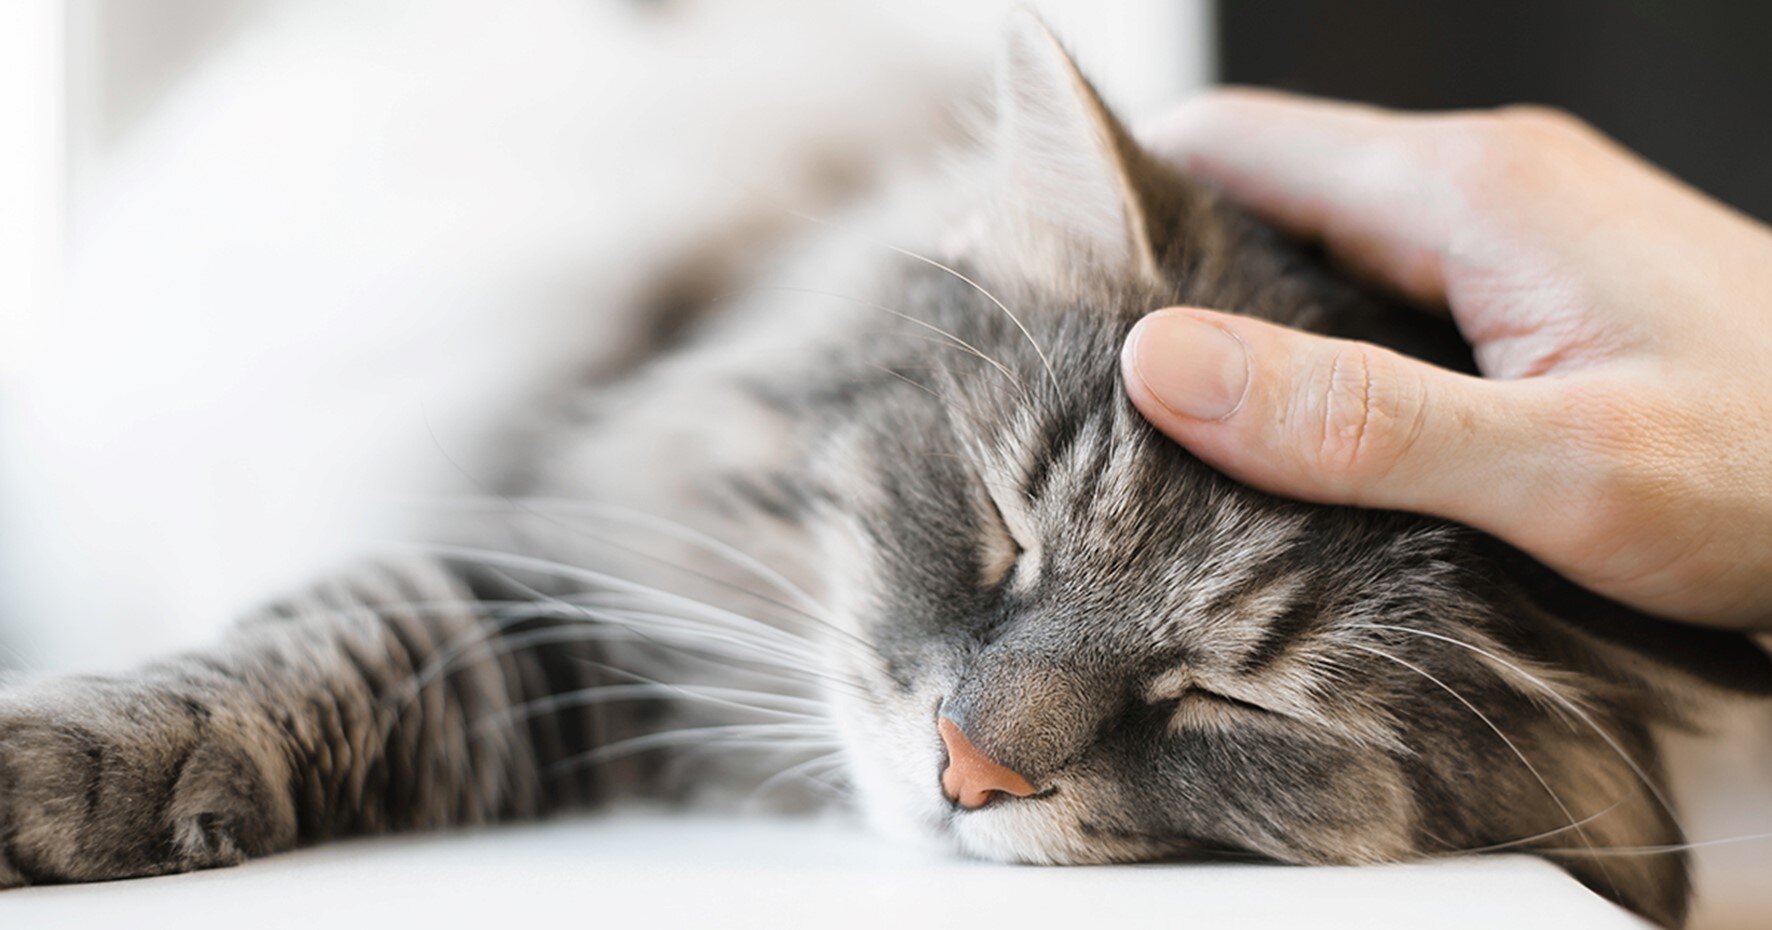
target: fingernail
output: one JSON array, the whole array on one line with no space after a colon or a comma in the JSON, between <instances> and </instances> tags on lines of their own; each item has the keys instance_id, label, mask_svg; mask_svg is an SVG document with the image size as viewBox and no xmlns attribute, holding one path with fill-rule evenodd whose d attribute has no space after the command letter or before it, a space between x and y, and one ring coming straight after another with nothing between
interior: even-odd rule
<instances>
[{"instance_id":1,"label":"fingernail","mask_svg":"<svg viewBox=\"0 0 1772 930\"><path fill-rule=\"evenodd\" d=\"M1138 322L1129 335L1123 352L1128 368L1158 402L1175 415L1200 420L1222 420L1237 411L1247 391L1249 369L1246 346L1225 329L1182 312L1167 310L1150 314Z\"/></svg>"}]
</instances>

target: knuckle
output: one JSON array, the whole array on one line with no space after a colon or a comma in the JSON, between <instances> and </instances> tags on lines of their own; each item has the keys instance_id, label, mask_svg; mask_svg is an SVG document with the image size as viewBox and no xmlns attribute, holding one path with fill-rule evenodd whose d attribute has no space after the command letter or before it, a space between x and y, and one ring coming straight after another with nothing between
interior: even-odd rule
<instances>
[{"instance_id":1,"label":"knuckle","mask_svg":"<svg viewBox=\"0 0 1772 930\"><path fill-rule=\"evenodd\" d=\"M1463 195L1478 214L1505 210L1557 183L1556 167L1593 132L1576 117L1547 107L1524 106L1488 111L1452 114L1437 120L1423 141L1424 156Z\"/></svg>"},{"instance_id":2,"label":"knuckle","mask_svg":"<svg viewBox=\"0 0 1772 930\"><path fill-rule=\"evenodd\" d=\"M1517 104L1504 107L1497 111L1497 116L1514 132L1543 141L1561 138L1572 138L1591 134L1593 130L1588 123L1566 110L1557 107L1539 104Z\"/></svg>"},{"instance_id":3,"label":"knuckle","mask_svg":"<svg viewBox=\"0 0 1772 930\"><path fill-rule=\"evenodd\" d=\"M1479 153L1493 152L1504 146L1514 143L1517 139L1511 132L1509 123L1498 111L1461 111L1443 115L1431 121L1433 132L1442 146L1452 150Z\"/></svg>"},{"instance_id":4,"label":"knuckle","mask_svg":"<svg viewBox=\"0 0 1772 930\"><path fill-rule=\"evenodd\" d=\"M1313 391L1312 415L1317 428L1314 466L1329 474L1362 481L1384 476L1400 464L1417 441L1425 408L1419 379L1412 377L1384 351L1363 343L1338 344L1320 367Z\"/></svg>"}]
</instances>

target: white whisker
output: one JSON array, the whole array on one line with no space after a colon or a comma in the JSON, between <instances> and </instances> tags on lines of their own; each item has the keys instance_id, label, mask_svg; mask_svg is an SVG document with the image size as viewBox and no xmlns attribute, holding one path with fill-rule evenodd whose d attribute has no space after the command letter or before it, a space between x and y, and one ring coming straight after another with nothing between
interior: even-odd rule
<instances>
[{"instance_id":1,"label":"white whisker","mask_svg":"<svg viewBox=\"0 0 1772 930\"><path fill-rule=\"evenodd\" d=\"M765 632L769 635L785 637L789 635L785 631L722 608L715 607L682 595L601 572L536 557L459 545L405 542L392 544L398 547L416 549L443 558L453 558L472 563L530 572L550 577L567 579L624 592L655 597L674 606L698 612L704 617L716 616L732 625ZM535 592L538 598L561 600L539 592Z\"/></svg>"},{"instance_id":2,"label":"white whisker","mask_svg":"<svg viewBox=\"0 0 1772 930\"><path fill-rule=\"evenodd\" d=\"M828 753L822 754L783 769L770 776L756 786L745 799L746 804L753 803L787 781L795 779L808 780L826 787L832 787L827 783L811 777L813 772L841 764L844 756L844 751L839 749Z\"/></svg>"},{"instance_id":3,"label":"white whisker","mask_svg":"<svg viewBox=\"0 0 1772 930\"><path fill-rule=\"evenodd\" d=\"M1348 643L1352 647L1395 663L1414 672L1447 692L1495 733L1526 768L1549 796L1570 824L1576 824L1577 819L1548 781L1512 739L1503 731L1484 713L1460 693L1432 674L1412 663L1383 651L1360 644ZM1593 842L1586 834L1585 829L1577 826L1575 831L1590 848Z\"/></svg>"},{"instance_id":4,"label":"white whisker","mask_svg":"<svg viewBox=\"0 0 1772 930\"><path fill-rule=\"evenodd\" d=\"M719 696L716 692L726 691L740 694L770 696L765 693L738 689L669 685L652 682L595 686L556 694L523 703L480 722L477 727L479 738L521 721L566 709L593 706L607 703L681 697L751 713L780 717L801 722L819 721L820 715L757 705Z\"/></svg>"},{"instance_id":5,"label":"white whisker","mask_svg":"<svg viewBox=\"0 0 1772 930\"><path fill-rule=\"evenodd\" d=\"M1589 847L1582 849L1540 848L1534 852L1571 856L1623 857L1670 854L1717 846L1772 840L1772 831L1709 840L1672 844L1637 846L1632 847L1614 846Z\"/></svg>"},{"instance_id":6,"label":"white whisker","mask_svg":"<svg viewBox=\"0 0 1772 930\"><path fill-rule=\"evenodd\" d=\"M543 508L570 512L576 515L641 526L667 537L690 543L703 551L720 557L800 601L804 608L819 616L829 611L809 593L776 570L740 549L709 534L683 523L650 513L606 502L543 496L499 496L495 498L436 498L417 502L422 506L484 509L515 508L545 519L546 515L533 508Z\"/></svg>"},{"instance_id":7,"label":"white whisker","mask_svg":"<svg viewBox=\"0 0 1772 930\"><path fill-rule=\"evenodd\" d=\"M475 498L429 503L429 507L476 508L480 510L514 510L615 549L707 581L812 620L817 620L827 610L798 586L757 560L702 533L696 533L697 539L683 539L693 532L681 524L658 526L671 523L660 517L650 529L691 544L759 577L782 592L803 602L803 606L794 606L728 581L670 561L616 539L586 530L581 526L567 526L551 515L539 511L534 505L549 505L558 509L570 505L592 511L581 515L614 522L621 518L593 511L597 506L587 501L556 500L552 498L509 498L500 495L498 498ZM639 523L632 515L625 514L629 523ZM806 613L807 607L818 613Z\"/></svg>"},{"instance_id":8,"label":"white whisker","mask_svg":"<svg viewBox=\"0 0 1772 930\"><path fill-rule=\"evenodd\" d=\"M544 777L552 778L650 750L677 746L714 744L730 748L749 748L780 751L837 745L828 728L788 723L768 724L733 724L677 729L623 739L552 764L543 771Z\"/></svg>"},{"instance_id":9,"label":"white whisker","mask_svg":"<svg viewBox=\"0 0 1772 930\"><path fill-rule=\"evenodd\" d=\"M823 296L845 301L867 308L886 313L929 330L948 341L951 346L965 351L990 365L1007 378L1025 395L1025 386L1013 372L999 361L989 356L972 344L952 332L888 306L836 293L807 288L787 286L760 286L752 290L763 291L778 291Z\"/></svg>"},{"instance_id":10,"label":"white whisker","mask_svg":"<svg viewBox=\"0 0 1772 930\"><path fill-rule=\"evenodd\" d=\"M1638 780L1664 810L1677 827L1684 831L1672 802L1620 743L1584 709L1545 681L1498 654L1452 637L1424 630L1386 624L1364 623L1364 627L1395 631L1440 641L1468 650L1503 666L1532 684L1594 731L1630 769Z\"/></svg>"},{"instance_id":11,"label":"white whisker","mask_svg":"<svg viewBox=\"0 0 1772 930\"><path fill-rule=\"evenodd\" d=\"M1447 850L1438 857L1445 857L1482 854L1528 846L1544 839L1574 830L1578 830L1619 808L1624 801L1619 800L1580 820L1531 835L1488 845Z\"/></svg>"},{"instance_id":12,"label":"white whisker","mask_svg":"<svg viewBox=\"0 0 1772 930\"><path fill-rule=\"evenodd\" d=\"M870 243L942 271L965 284L984 297L1008 318L1026 340L1041 362L1048 378L1056 391L1062 394L1063 390L1048 356L1023 322L1005 303L976 281L950 266L939 261L842 225L789 208L783 207L790 215L854 236Z\"/></svg>"}]
</instances>

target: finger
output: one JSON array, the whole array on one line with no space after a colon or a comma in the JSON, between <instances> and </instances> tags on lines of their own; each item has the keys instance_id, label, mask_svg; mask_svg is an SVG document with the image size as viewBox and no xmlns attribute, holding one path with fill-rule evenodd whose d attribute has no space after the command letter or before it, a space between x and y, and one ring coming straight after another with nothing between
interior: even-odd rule
<instances>
[{"instance_id":1,"label":"finger","mask_svg":"<svg viewBox=\"0 0 1772 930\"><path fill-rule=\"evenodd\" d=\"M1123 352L1123 369L1129 395L1148 420L1203 460L1235 478L1268 492L1320 502L1405 510L1447 517L1504 535L1528 522L1553 487L1555 438L1544 424L1545 388L1530 382L1492 382L1447 371L1375 346L1312 335L1247 318L1185 308L1155 312L1134 327Z\"/></svg>"},{"instance_id":2,"label":"finger","mask_svg":"<svg viewBox=\"0 0 1772 930\"><path fill-rule=\"evenodd\" d=\"M1267 91L1227 90L1201 96L1147 127L1143 135L1152 152L1178 160L1188 171L1213 182L1234 199L1290 232L1322 240L1337 257L1420 302L1440 304L1446 295L1444 260L1459 222L1462 203L1435 156L1435 126L1446 118L1395 113L1368 106L1324 101Z\"/></svg>"}]
</instances>

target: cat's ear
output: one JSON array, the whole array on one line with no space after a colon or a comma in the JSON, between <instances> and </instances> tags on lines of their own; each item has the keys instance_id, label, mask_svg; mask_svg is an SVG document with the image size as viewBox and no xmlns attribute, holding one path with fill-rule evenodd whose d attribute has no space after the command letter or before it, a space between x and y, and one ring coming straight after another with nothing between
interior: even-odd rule
<instances>
[{"instance_id":1,"label":"cat's ear","mask_svg":"<svg viewBox=\"0 0 1772 930\"><path fill-rule=\"evenodd\" d=\"M1745 633L1687 625L1653 617L1577 587L1521 552L1497 545L1503 563L1528 598L1551 619L1586 639L1591 647L1608 654L1613 663L1635 673L1650 686L1674 684L1676 680L1705 688L1760 697L1772 696L1772 656L1758 640Z\"/></svg>"},{"instance_id":2,"label":"cat's ear","mask_svg":"<svg viewBox=\"0 0 1772 930\"><path fill-rule=\"evenodd\" d=\"M1561 610L1559 618L1614 651L1615 660L1639 670L1651 684L1667 682L1668 673L1691 685L1758 698L1772 697L1772 657L1758 640L1743 632L1700 627L1657 619L1613 604L1606 610Z\"/></svg>"},{"instance_id":3,"label":"cat's ear","mask_svg":"<svg viewBox=\"0 0 1772 930\"><path fill-rule=\"evenodd\" d=\"M1011 239L1020 259L1053 268L1086 266L1119 279L1132 278L1152 283L1161 280L1145 200L1136 181L1141 152L1051 32L1033 13L1024 10L1013 15L999 69L995 149L997 182L996 235Z\"/></svg>"}]
</instances>

